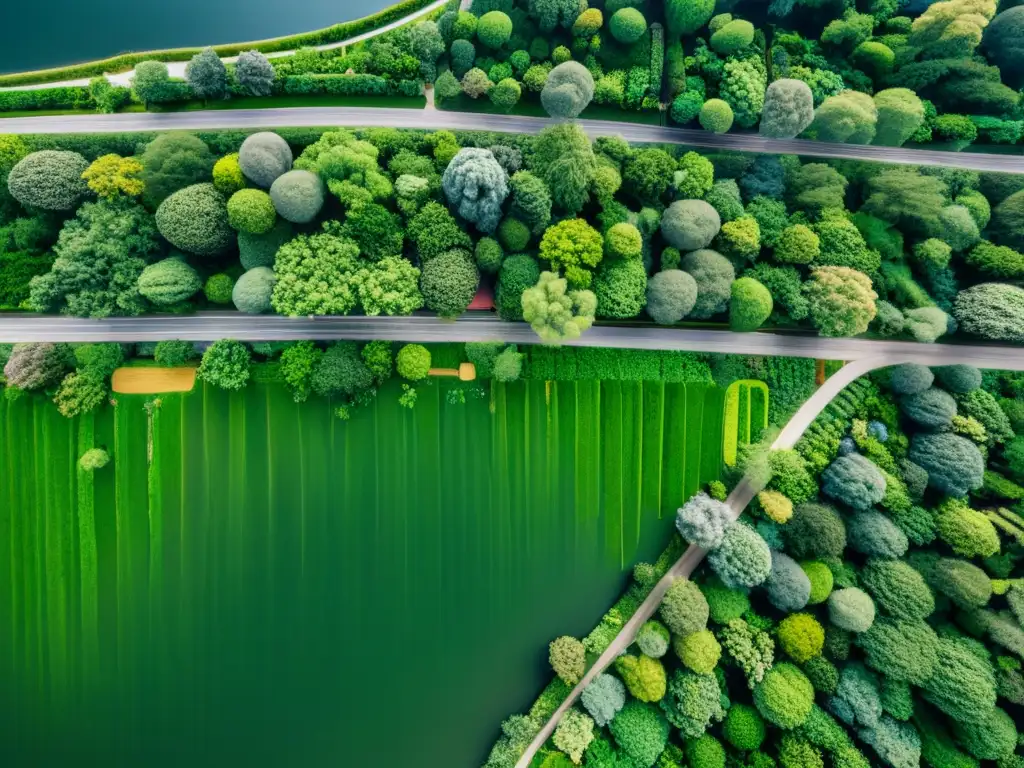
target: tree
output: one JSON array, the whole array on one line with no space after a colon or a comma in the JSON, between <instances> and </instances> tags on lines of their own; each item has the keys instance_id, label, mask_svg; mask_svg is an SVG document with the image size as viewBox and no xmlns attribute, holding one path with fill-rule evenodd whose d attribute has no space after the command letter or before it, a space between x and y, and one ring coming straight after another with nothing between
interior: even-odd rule
<instances>
[{"instance_id":1,"label":"tree","mask_svg":"<svg viewBox=\"0 0 1024 768\"><path fill-rule=\"evenodd\" d=\"M346 238L324 233L309 236L301 235L286 243L278 250L274 265L277 280L272 297L272 306L277 313L290 316L317 314L324 315L346 315L356 306L356 289L352 281L360 266L358 259L359 247Z\"/></svg>"},{"instance_id":2,"label":"tree","mask_svg":"<svg viewBox=\"0 0 1024 768\"><path fill-rule=\"evenodd\" d=\"M408 315L423 306L424 301L419 289L420 270L415 267L406 259L400 256L385 256L374 264L360 270L355 276L355 280L358 285L358 298L364 312L367 316L388 315Z\"/></svg>"},{"instance_id":3,"label":"tree","mask_svg":"<svg viewBox=\"0 0 1024 768\"><path fill-rule=\"evenodd\" d=\"M945 203L946 186L938 177L921 174L917 169L887 169L870 178L866 185L867 198L862 207L864 211L888 222L900 225L905 229L923 236L933 236L945 234L947 229L938 215Z\"/></svg>"},{"instance_id":4,"label":"tree","mask_svg":"<svg viewBox=\"0 0 1024 768\"><path fill-rule=\"evenodd\" d=\"M399 350L396 360L397 370L400 376L410 381L420 381L428 376L431 365L431 355L427 348L418 344L406 344Z\"/></svg>"},{"instance_id":5,"label":"tree","mask_svg":"<svg viewBox=\"0 0 1024 768\"><path fill-rule=\"evenodd\" d=\"M446 70L438 76L434 84L435 97L439 103L456 97L462 93L462 89L460 83L451 70Z\"/></svg>"},{"instance_id":6,"label":"tree","mask_svg":"<svg viewBox=\"0 0 1024 768\"><path fill-rule=\"evenodd\" d=\"M14 199L25 206L51 211L73 211L88 193L89 189L83 177L89 166L85 158L75 152L55 150L43 150L26 155L11 168L7 178L7 188Z\"/></svg>"},{"instance_id":7,"label":"tree","mask_svg":"<svg viewBox=\"0 0 1024 768\"><path fill-rule=\"evenodd\" d=\"M423 71L423 65L434 65L438 59L445 51L445 41L438 28L437 22L427 20L419 22L409 28L409 42L412 53L421 61L421 71Z\"/></svg>"},{"instance_id":8,"label":"tree","mask_svg":"<svg viewBox=\"0 0 1024 768\"><path fill-rule=\"evenodd\" d=\"M739 332L756 330L766 321L771 314L773 307L772 296L766 287L751 277L742 277L733 282L731 288L731 298L729 310L730 329Z\"/></svg>"},{"instance_id":9,"label":"tree","mask_svg":"<svg viewBox=\"0 0 1024 768\"><path fill-rule=\"evenodd\" d=\"M765 92L767 85L765 67L759 58L749 58L741 60L731 60L726 62L720 88L719 97L731 106L737 125L747 128L752 127L758 122L763 109Z\"/></svg>"},{"instance_id":10,"label":"tree","mask_svg":"<svg viewBox=\"0 0 1024 768\"><path fill-rule=\"evenodd\" d=\"M583 219L566 219L546 230L541 241L539 255L541 259L549 262L553 270L562 272L572 286L582 288L589 288L591 281L591 270L597 267L603 256L603 240L600 234Z\"/></svg>"},{"instance_id":11,"label":"tree","mask_svg":"<svg viewBox=\"0 0 1024 768\"><path fill-rule=\"evenodd\" d=\"M893 146L902 146L921 126L925 121L924 107L919 97L912 91L906 88L892 88L875 93L874 100L878 115L875 135L872 143L876 145Z\"/></svg>"},{"instance_id":12,"label":"tree","mask_svg":"<svg viewBox=\"0 0 1024 768\"><path fill-rule=\"evenodd\" d=\"M595 678L583 691L580 698L582 704L598 726L605 728L625 704L625 689L621 681L612 675L603 672Z\"/></svg>"},{"instance_id":13,"label":"tree","mask_svg":"<svg viewBox=\"0 0 1024 768\"><path fill-rule=\"evenodd\" d=\"M592 325L598 301L591 291L581 290L567 291L568 283L554 272L542 272L536 285L525 290L522 295L523 317L544 342L557 342L577 338Z\"/></svg>"},{"instance_id":14,"label":"tree","mask_svg":"<svg viewBox=\"0 0 1024 768\"><path fill-rule=\"evenodd\" d=\"M430 200L410 221L406 235L416 246L421 265L439 255L454 248L467 249L471 248L471 238L457 223L449 211L442 204Z\"/></svg>"},{"instance_id":15,"label":"tree","mask_svg":"<svg viewBox=\"0 0 1024 768\"><path fill-rule=\"evenodd\" d=\"M587 6L582 0L529 0L529 12L537 21L542 33L551 33L557 25L567 29L571 28L575 20Z\"/></svg>"},{"instance_id":16,"label":"tree","mask_svg":"<svg viewBox=\"0 0 1024 768\"><path fill-rule=\"evenodd\" d=\"M211 183L192 185L174 193L162 202L156 213L155 220L160 233L174 246L186 252L204 256L213 256L224 252L230 248L235 238L228 220L228 213L225 200Z\"/></svg>"},{"instance_id":17,"label":"tree","mask_svg":"<svg viewBox=\"0 0 1024 768\"><path fill-rule=\"evenodd\" d=\"M568 636L560 636L549 644L549 661L557 676L568 685L575 685L583 676L585 670L586 652L582 642L575 638Z\"/></svg>"},{"instance_id":18,"label":"tree","mask_svg":"<svg viewBox=\"0 0 1024 768\"><path fill-rule=\"evenodd\" d=\"M243 51L237 58L235 69L235 78L239 86L252 96L270 96L273 90L274 72L273 67L266 56L257 50Z\"/></svg>"},{"instance_id":19,"label":"tree","mask_svg":"<svg viewBox=\"0 0 1024 768\"><path fill-rule=\"evenodd\" d=\"M748 20L732 19L713 32L710 39L711 48L721 56L727 57L738 53L752 44L755 32L754 26Z\"/></svg>"},{"instance_id":20,"label":"tree","mask_svg":"<svg viewBox=\"0 0 1024 768\"><path fill-rule=\"evenodd\" d=\"M496 305L499 316L504 320L522 321L522 298L523 292L537 284L540 276L540 268L537 261L530 254L520 253L510 255L504 259L499 274L496 295Z\"/></svg>"},{"instance_id":21,"label":"tree","mask_svg":"<svg viewBox=\"0 0 1024 768\"><path fill-rule=\"evenodd\" d=\"M464 312L473 299L479 286L480 275L471 255L467 251L460 249L452 249L441 254L423 264L421 269L420 286L425 306L443 318L456 318Z\"/></svg>"},{"instance_id":22,"label":"tree","mask_svg":"<svg viewBox=\"0 0 1024 768\"><path fill-rule=\"evenodd\" d=\"M202 282L195 270L182 259L172 257L155 262L145 267L138 278L138 290L141 295L155 305L165 307L176 305L189 299L202 287Z\"/></svg>"},{"instance_id":23,"label":"tree","mask_svg":"<svg viewBox=\"0 0 1024 768\"><path fill-rule=\"evenodd\" d=\"M665 7L666 19L668 24L670 37L677 38L681 35L692 35L705 26L715 11L715 0L667 0Z\"/></svg>"},{"instance_id":24,"label":"tree","mask_svg":"<svg viewBox=\"0 0 1024 768\"><path fill-rule=\"evenodd\" d=\"M631 45L641 38L647 31L647 22L642 13L634 7L624 7L615 11L612 15L609 22L609 31L614 39L624 45Z\"/></svg>"},{"instance_id":25,"label":"tree","mask_svg":"<svg viewBox=\"0 0 1024 768\"><path fill-rule=\"evenodd\" d=\"M277 220L277 214L270 196L262 190L250 189L236 191L227 202L228 224L237 231L252 235L262 235L271 231Z\"/></svg>"},{"instance_id":26,"label":"tree","mask_svg":"<svg viewBox=\"0 0 1024 768\"><path fill-rule=\"evenodd\" d=\"M806 163L791 171L787 178L787 194L791 203L796 207L815 211L828 208L843 209L848 185L847 179L835 169L825 163Z\"/></svg>"},{"instance_id":27,"label":"tree","mask_svg":"<svg viewBox=\"0 0 1024 768\"><path fill-rule=\"evenodd\" d=\"M291 149L285 140L274 132L260 132L248 136L239 149L239 165L245 177L261 188L269 189L276 179L291 169L293 160Z\"/></svg>"},{"instance_id":28,"label":"tree","mask_svg":"<svg viewBox=\"0 0 1024 768\"><path fill-rule=\"evenodd\" d=\"M721 228L721 220L717 211L707 202L700 200L681 200L673 203L664 211L661 221L661 233L667 242L681 251L693 251L708 247Z\"/></svg>"},{"instance_id":29,"label":"tree","mask_svg":"<svg viewBox=\"0 0 1024 768\"><path fill-rule=\"evenodd\" d=\"M542 233L547 227L551 219L552 199L549 191L543 180L529 171L518 171L510 178L510 185L512 200L510 214L527 226L532 234L536 235Z\"/></svg>"},{"instance_id":30,"label":"tree","mask_svg":"<svg viewBox=\"0 0 1024 768\"><path fill-rule=\"evenodd\" d=\"M82 177L87 183L88 187L101 198L112 199L122 196L137 197L143 192L144 185L139 176L142 171L142 164L134 158L124 158L115 154L108 154L98 158L87 168Z\"/></svg>"},{"instance_id":31,"label":"tree","mask_svg":"<svg viewBox=\"0 0 1024 768\"><path fill-rule=\"evenodd\" d=\"M781 262L791 264L808 264L813 262L818 256L820 252L820 240L818 235L808 227L802 224L797 224L784 229L774 250L774 258Z\"/></svg>"},{"instance_id":32,"label":"tree","mask_svg":"<svg viewBox=\"0 0 1024 768\"><path fill-rule=\"evenodd\" d=\"M68 349L66 345L47 342L15 343L3 370L7 386L25 390L43 389L53 385L62 377L69 361Z\"/></svg>"},{"instance_id":33,"label":"tree","mask_svg":"<svg viewBox=\"0 0 1024 768\"><path fill-rule=\"evenodd\" d=\"M170 80L167 65L162 62L151 60L147 60L138 63L135 68L134 75L131 82L132 87L139 101L146 105L156 100L161 94L165 85Z\"/></svg>"},{"instance_id":34,"label":"tree","mask_svg":"<svg viewBox=\"0 0 1024 768\"><path fill-rule=\"evenodd\" d=\"M814 701L814 689L807 677L795 665L788 663L779 663L766 672L763 680L754 688L754 703L759 713L769 722L783 729L792 729L802 724L810 716Z\"/></svg>"},{"instance_id":35,"label":"tree","mask_svg":"<svg viewBox=\"0 0 1024 768\"><path fill-rule=\"evenodd\" d=\"M875 301L878 297L872 287L870 279L862 273L847 267L825 266L812 269L810 278L804 285L804 292L810 304L811 318L820 335L838 337L856 335L865 332L876 313Z\"/></svg>"},{"instance_id":36,"label":"tree","mask_svg":"<svg viewBox=\"0 0 1024 768\"><path fill-rule=\"evenodd\" d=\"M739 522L733 522L727 528L721 544L708 555L708 562L712 569L725 585L732 588L750 588L760 585L768 578L771 568L771 554L767 544L761 536L751 528Z\"/></svg>"},{"instance_id":37,"label":"tree","mask_svg":"<svg viewBox=\"0 0 1024 768\"><path fill-rule=\"evenodd\" d=\"M171 194L186 187L210 180L215 158L205 143L191 134L177 133L160 134L147 145L141 157L143 182L145 186L143 201L153 211Z\"/></svg>"},{"instance_id":38,"label":"tree","mask_svg":"<svg viewBox=\"0 0 1024 768\"><path fill-rule=\"evenodd\" d=\"M696 152L690 151L683 155L678 162L678 168L673 175L672 187L679 198L692 199L703 197L711 188L714 180L714 167L711 162Z\"/></svg>"},{"instance_id":39,"label":"tree","mask_svg":"<svg viewBox=\"0 0 1024 768\"><path fill-rule=\"evenodd\" d=\"M152 216L138 205L127 201L102 201L83 204L74 218L66 223L53 250L57 257L49 273L31 279L29 304L35 311L46 312L56 311L77 316L102 317L113 315L137 315L143 312L145 303L138 291L137 282L146 262L159 250L159 240Z\"/></svg>"},{"instance_id":40,"label":"tree","mask_svg":"<svg viewBox=\"0 0 1024 768\"><path fill-rule=\"evenodd\" d=\"M521 88L518 82L512 78L504 78L497 83L490 91L489 96L493 104L506 112L510 111L518 103L521 96Z\"/></svg>"},{"instance_id":41,"label":"tree","mask_svg":"<svg viewBox=\"0 0 1024 768\"><path fill-rule=\"evenodd\" d=\"M589 8L581 13L576 19L573 24L572 29L573 36L579 38L589 39L599 31L603 24L604 18L600 9L594 8ZM525 71L525 66L521 68Z\"/></svg>"},{"instance_id":42,"label":"tree","mask_svg":"<svg viewBox=\"0 0 1024 768\"><path fill-rule=\"evenodd\" d=\"M450 47L449 54L453 73L456 78L461 79L473 66L476 56L475 46L467 40L456 40Z\"/></svg>"},{"instance_id":43,"label":"tree","mask_svg":"<svg viewBox=\"0 0 1024 768\"><path fill-rule=\"evenodd\" d=\"M250 377L251 354L249 348L241 342L225 339L214 341L204 352L197 373L198 378L217 387L231 391L243 390Z\"/></svg>"},{"instance_id":44,"label":"tree","mask_svg":"<svg viewBox=\"0 0 1024 768\"><path fill-rule=\"evenodd\" d=\"M908 41L910 46L921 50L924 59L968 58L982 41L983 31L996 12L996 0L947 0L930 5L913 23Z\"/></svg>"},{"instance_id":45,"label":"tree","mask_svg":"<svg viewBox=\"0 0 1024 768\"><path fill-rule=\"evenodd\" d=\"M726 133L732 126L734 119L733 109L728 102L721 99L711 99L704 102L699 113L699 122L704 129L717 134Z\"/></svg>"},{"instance_id":46,"label":"tree","mask_svg":"<svg viewBox=\"0 0 1024 768\"><path fill-rule=\"evenodd\" d=\"M799 80L789 79L780 79L771 83L766 91L764 108L760 124L759 133L774 138L793 138L800 134L811 124L815 117L812 94L807 84Z\"/></svg>"},{"instance_id":47,"label":"tree","mask_svg":"<svg viewBox=\"0 0 1024 768\"><path fill-rule=\"evenodd\" d=\"M271 310L272 295L276 279L273 270L264 266L251 269L245 272L235 283L232 293L232 300L236 308L241 312L248 314L261 314Z\"/></svg>"},{"instance_id":48,"label":"tree","mask_svg":"<svg viewBox=\"0 0 1024 768\"><path fill-rule=\"evenodd\" d=\"M168 367L179 367L196 357L195 345L191 342L176 340L159 341L155 346L154 357L155 361L158 365Z\"/></svg>"},{"instance_id":49,"label":"tree","mask_svg":"<svg viewBox=\"0 0 1024 768\"><path fill-rule=\"evenodd\" d=\"M690 498L677 512L676 521L676 528L685 541L706 550L711 550L721 545L726 529L730 523L732 514L730 509L725 503L711 498L706 493L698 493Z\"/></svg>"},{"instance_id":50,"label":"tree","mask_svg":"<svg viewBox=\"0 0 1024 768\"><path fill-rule=\"evenodd\" d=\"M373 386L373 377L363 360L355 342L343 341L330 345L318 361L312 373L310 381L312 391L320 397L336 398L344 396L353 397Z\"/></svg>"},{"instance_id":51,"label":"tree","mask_svg":"<svg viewBox=\"0 0 1024 768\"><path fill-rule=\"evenodd\" d=\"M1001 202L994 210L990 227L993 237L1001 244L1020 251L1024 251L1024 189L1011 195Z\"/></svg>"},{"instance_id":52,"label":"tree","mask_svg":"<svg viewBox=\"0 0 1024 768\"><path fill-rule=\"evenodd\" d=\"M499 49L507 42L511 36L513 29L513 22L506 13L499 11L491 11L484 14L479 18L476 31L477 37L486 47L493 49Z\"/></svg>"},{"instance_id":53,"label":"tree","mask_svg":"<svg viewBox=\"0 0 1024 768\"><path fill-rule=\"evenodd\" d=\"M217 99L226 98L229 94L226 69L223 63L219 58L213 48L207 47L193 57L185 67L185 78L195 94L199 97L205 99Z\"/></svg>"},{"instance_id":54,"label":"tree","mask_svg":"<svg viewBox=\"0 0 1024 768\"><path fill-rule=\"evenodd\" d=\"M735 277L735 269L728 259L713 250L701 249L686 254L681 261L681 269L692 276L697 286L697 300L689 316L694 319L705 320L726 310L731 296L731 286Z\"/></svg>"},{"instance_id":55,"label":"tree","mask_svg":"<svg viewBox=\"0 0 1024 768\"><path fill-rule=\"evenodd\" d=\"M814 120L807 130L808 137L822 141L857 144L871 144L876 134L878 119L878 108L874 100L868 95L852 90L845 90L838 94L826 98L815 112Z\"/></svg>"},{"instance_id":56,"label":"tree","mask_svg":"<svg viewBox=\"0 0 1024 768\"><path fill-rule=\"evenodd\" d=\"M594 721L589 717L575 708L571 708L565 714L555 730L552 741L556 748L567 754L574 764L579 765L587 748L594 739Z\"/></svg>"},{"instance_id":57,"label":"tree","mask_svg":"<svg viewBox=\"0 0 1024 768\"><path fill-rule=\"evenodd\" d=\"M574 213L580 210L589 198L588 192L596 170L596 162L590 140L580 127L571 123L565 123L543 129L535 140L531 168L545 183L550 193L554 205L567 212Z\"/></svg>"},{"instance_id":58,"label":"tree","mask_svg":"<svg viewBox=\"0 0 1024 768\"><path fill-rule=\"evenodd\" d=\"M307 223L313 220L321 210L324 202L324 190L323 183L317 175L307 170L291 170L276 179L270 189L270 194L275 210L286 221L294 223Z\"/></svg>"},{"instance_id":59,"label":"tree","mask_svg":"<svg viewBox=\"0 0 1024 768\"><path fill-rule=\"evenodd\" d=\"M489 93L494 86L494 84L489 78L486 72L479 68L474 67L468 70L463 76L461 82L461 91L474 100Z\"/></svg>"},{"instance_id":60,"label":"tree","mask_svg":"<svg viewBox=\"0 0 1024 768\"><path fill-rule=\"evenodd\" d=\"M929 486L953 496L964 496L969 491L981 487L985 463L977 447L967 439L951 433L940 433L936 434L918 433L912 437L909 459L928 472Z\"/></svg>"},{"instance_id":61,"label":"tree","mask_svg":"<svg viewBox=\"0 0 1024 768\"><path fill-rule=\"evenodd\" d=\"M953 309L953 313L963 331L989 339L1016 342L1024 341L1024 289L1014 285L997 283L983 283L961 291L957 296Z\"/></svg>"},{"instance_id":62,"label":"tree","mask_svg":"<svg viewBox=\"0 0 1024 768\"><path fill-rule=\"evenodd\" d=\"M465 148L460 150L445 170L442 179L442 188L448 201L464 219L474 224L480 232L490 233L494 231L501 219L501 206L509 192L507 175L489 150L476 148Z\"/></svg>"},{"instance_id":63,"label":"tree","mask_svg":"<svg viewBox=\"0 0 1024 768\"><path fill-rule=\"evenodd\" d=\"M647 275L642 263L639 259L625 260L607 260L599 266L594 279L594 292L597 298L597 315L604 318L625 319L636 317L643 309L646 297Z\"/></svg>"},{"instance_id":64,"label":"tree","mask_svg":"<svg viewBox=\"0 0 1024 768\"><path fill-rule=\"evenodd\" d=\"M756 219L750 216L742 216L732 221L728 221L723 224L716 241L716 248L729 258L755 260L760 253L761 248L760 229Z\"/></svg>"},{"instance_id":65,"label":"tree","mask_svg":"<svg viewBox=\"0 0 1024 768\"><path fill-rule=\"evenodd\" d=\"M985 49L990 59L998 66L1005 81L1016 86L1024 85L1024 73L1021 73L1019 64L1024 58L1024 6L1006 7L1004 3L1005 9L994 18L985 31L983 40Z\"/></svg>"},{"instance_id":66,"label":"tree","mask_svg":"<svg viewBox=\"0 0 1024 768\"><path fill-rule=\"evenodd\" d=\"M373 261L377 261L386 256L393 256L402 254L404 234L399 217L377 203L358 203L352 207L340 228L339 233L355 242L360 248L360 252L367 258Z\"/></svg>"},{"instance_id":67,"label":"tree","mask_svg":"<svg viewBox=\"0 0 1024 768\"><path fill-rule=\"evenodd\" d=\"M548 114L554 118L569 119L575 118L589 105L594 95L594 79L588 69L576 61L567 61L553 68L548 75L541 93L541 102Z\"/></svg>"}]
</instances>

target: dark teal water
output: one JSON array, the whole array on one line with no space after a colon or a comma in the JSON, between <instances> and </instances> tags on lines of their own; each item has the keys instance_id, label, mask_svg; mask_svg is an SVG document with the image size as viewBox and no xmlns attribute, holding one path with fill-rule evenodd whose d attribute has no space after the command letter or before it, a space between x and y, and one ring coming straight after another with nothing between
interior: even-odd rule
<instances>
[{"instance_id":1,"label":"dark teal water","mask_svg":"<svg viewBox=\"0 0 1024 768\"><path fill-rule=\"evenodd\" d=\"M372 14L392 4L393 0L301 0L285 3L274 0L45 0L36 3L25 0L0 0L0 73L52 67L112 56L122 52L247 41L308 31Z\"/></svg>"}]
</instances>

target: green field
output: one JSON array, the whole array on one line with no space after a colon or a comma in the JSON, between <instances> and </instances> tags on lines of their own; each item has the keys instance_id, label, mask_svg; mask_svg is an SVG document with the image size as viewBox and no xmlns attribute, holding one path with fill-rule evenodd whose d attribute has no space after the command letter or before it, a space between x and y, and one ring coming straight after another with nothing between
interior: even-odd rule
<instances>
[{"instance_id":1,"label":"green field","mask_svg":"<svg viewBox=\"0 0 1024 768\"><path fill-rule=\"evenodd\" d=\"M698 385L602 382L494 384L488 396L456 406L446 402L447 383L425 388L414 410L399 408L395 381L347 424L333 417L326 400L296 405L278 384L253 384L236 395L200 385L192 394L165 397L148 413L145 397L118 395L116 404L77 421L64 420L44 398L0 399L0 760L4 765L157 766L475 766L483 759L500 718L530 702L549 677L541 649L556 634L584 635L617 595L633 562L657 556L681 500L720 472L723 390ZM92 476L76 469L77 456L93 445L107 447L114 461Z\"/></svg>"}]
</instances>

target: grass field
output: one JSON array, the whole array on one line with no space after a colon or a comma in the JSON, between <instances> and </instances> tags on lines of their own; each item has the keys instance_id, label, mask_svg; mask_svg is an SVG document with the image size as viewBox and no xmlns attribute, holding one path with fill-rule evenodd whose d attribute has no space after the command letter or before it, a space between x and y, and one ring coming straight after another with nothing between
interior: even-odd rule
<instances>
[{"instance_id":1,"label":"grass field","mask_svg":"<svg viewBox=\"0 0 1024 768\"><path fill-rule=\"evenodd\" d=\"M329 402L294 403L280 385L257 383L234 395L199 384L192 393L161 395L158 407L145 407L151 397L117 394L115 405L73 422L40 397L0 402L0 632L0 762L6 765L282 766L359 765L475 766L481 762L501 716L528 704L548 677L540 650L555 634L584 634L619 593L628 567L661 551L676 506L702 483L719 476L724 391L683 384L531 381L494 386L487 396L454 406L446 401L448 381L426 388L412 411L398 407L396 382L348 423L332 417ZM108 448L113 463L92 475L76 468L77 456L93 445Z\"/></svg>"}]
</instances>

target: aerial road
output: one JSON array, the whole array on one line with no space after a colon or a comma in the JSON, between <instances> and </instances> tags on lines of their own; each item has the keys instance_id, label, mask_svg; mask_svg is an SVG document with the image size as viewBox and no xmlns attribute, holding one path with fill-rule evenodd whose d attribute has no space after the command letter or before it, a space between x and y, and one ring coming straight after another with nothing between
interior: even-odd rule
<instances>
[{"instance_id":1,"label":"aerial road","mask_svg":"<svg viewBox=\"0 0 1024 768\"><path fill-rule=\"evenodd\" d=\"M388 127L418 129L476 130L533 135L552 122L549 118L483 114L436 110L342 107L307 107L237 110L215 110L173 113L138 113L0 118L0 133L90 133L175 130L264 129L287 127ZM669 143L709 149L778 154L796 154L810 157L874 161L896 164L953 167L981 171L1024 173L1024 156L929 150L819 142L797 139L772 139L753 134L714 134L703 130L661 127L625 122L580 119L578 123L590 136L619 135L633 143Z\"/></svg>"}]
</instances>

